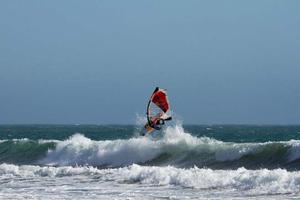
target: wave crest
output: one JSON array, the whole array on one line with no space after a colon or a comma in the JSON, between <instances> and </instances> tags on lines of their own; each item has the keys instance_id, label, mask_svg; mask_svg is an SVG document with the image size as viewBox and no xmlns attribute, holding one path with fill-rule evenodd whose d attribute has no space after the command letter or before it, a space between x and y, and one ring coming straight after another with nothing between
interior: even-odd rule
<instances>
[{"instance_id":1,"label":"wave crest","mask_svg":"<svg viewBox=\"0 0 300 200\"><path fill-rule=\"evenodd\" d=\"M161 166L170 165L188 168L195 166L202 167L207 167L215 169L235 169L242 167L253 169L265 168L274 169L279 167L289 169L299 169L300 159L300 141L294 140L283 142L245 143L222 142L212 138L204 137L199 138L185 132L181 125L176 125L167 127L163 130L163 134L156 137L138 137L127 139L96 141L90 139L78 133L63 141L55 140L39 140L37 141L25 139L17 140L3 140L0 144L0 161L9 163L20 164L35 164L65 166L86 165L102 167L117 167L130 165L135 163L145 165L156 165Z\"/></svg>"},{"instance_id":2,"label":"wave crest","mask_svg":"<svg viewBox=\"0 0 300 200\"><path fill-rule=\"evenodd\" d=\"M235 190L252 195L272 194L299 193L300 191L300 172L290 172L284 169L280 169L270 170L266 169L252 170L248 170L244 168L239 168L236 170L215 170L195 167L188 169L177 168L172 166L160 167L142 166L135 164L126 167L114 169L98 169L94 167L82 166L84 167L72 167L68 166L60 167L24 165L20 166L8 164L0 164L0 177L4 179L18 177L25 179L30 178L49 177L84 176L86 180L93 180L96 178L98 182L105 181L112 181L119 184L136 184L160 186L166 186L170 185L188 188L206 189L231 190Z\"/></svg>"}]
</instances>

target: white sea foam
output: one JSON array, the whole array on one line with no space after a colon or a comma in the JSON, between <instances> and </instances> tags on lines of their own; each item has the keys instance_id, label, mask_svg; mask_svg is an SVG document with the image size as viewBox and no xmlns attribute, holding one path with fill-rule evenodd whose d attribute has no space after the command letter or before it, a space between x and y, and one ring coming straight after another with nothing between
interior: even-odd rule
<instances>
[{"instance_id":1,"label":"white sea foam","mask_svg":"<svg viewBox=\"0 0 300 200\"><path fill-rule=\"evenodd\" d=\"M288 160L291 161L292 161L296 160L300 158L300 141L298 140L291 140L287 142L285 142L286 145L290 147L289 150Z\"/></svg>"},{"instance_id":2,"label":"white sea foam","mask_svg":"<svg viewBox=\"0 0 300 200\"><path fill-rule=\"evenodd\" d=\"M61 140L49 139L39 139L38 142L39 144L52 143L57 143L61 142Z\"/></svg>"},{"instance_id":3,"label":"white sea foam","mask_svg":"<svg viewBox=\"0 0 300 200\"><path fill-rule=\"evenodd\" d=\"M211 162L217 162L232 161L240 159L244 155L254 154L275 143L281 144L288 149L286 157L287 161L293 161L300 158L300 141L294 140L282 142L248 143L242 143L224 142L206 137L196 137L184 131L181 125L177 125L165 127L161 138L157 139L150 137L137 137L129 139L110 140L102 141L95 141L88 138L83 135L78 133L63 141L57 140L38 140L38 144L50 143L55 143L56 147L49 150L46 156L37 162L41 164L65 166L74 165L107 166L114 167L118 167L128 165L135 163L139 164L151 161L164 153L171 157L171 160L165 162L160 160L164 165L169 164L183 166L180 161L191 163L201 163L201 158L205 157ZM23 137L23 139L3 140L0 142L11 141L18 143L34 141ZM191 154L195 157L188 157L195 160L183 160Z\"/></svg>"},{"instance_id":4,"label":"white sea foam","mask_svg":"<svg viewBox=\"0 0 300 200\"><path fill-rule=\"evenodd\" d=\"M81 134L75 134L65 141L53 140L38 140L39 143L55 142L57 146L48 152L45 158L40 160L40 164L53 165L59 166L18 165L8 164L0 164L0 199L135 199L185 199L213 198L218 199L231 199L235 197L242 199L252 197L264 199L275 199L300 198L300 171L291 172L284 169L276 169L270 170L266 169L250 170L239 168L235 170L217 170L196 167L188 168L179 168L174 166L144 166L132 163L143 163L155 158L162 153L167 153L176 156L190 152L195 152L200 155L205 152L217 161L229 161L238 159L245 155L255 153L274 143L285 145L288 149L287 156L290 162L300 158L300 141L294 140L283 142L249 143L238 143L224 142L206 137L197 138L185 132L180 125L166 127L163 131L163 136L159 139L148 137L142 137L120 140L94 141ZM106 166L123 167L117 168L100 169L92 166ZM22 139L14 142L28 142Z\"/></svg>"},{"instance_id":5,"label":"white sea foam","mask_svg":"<svg viewBox=\"0 0 300 200\"><path fill-rule=\"evenodd\" d=\"M254 170L248 170L244 168L240 168L236 170L216 170L199 168L181 169L170 166L162 167L157 167L141 166L136 164L126 167L115 169L99 169L92 167L45 167L25 165L21 166L5 164L0 164L0 182L9 178L13 180L17 178L27 179L38 178L37 180L44 181L38 177L47 177L51 178L58 177L73 177L72 180L77 176L81 176L81 180L92 180L96 179L99 183L109 181L111 185L116 184L120 184L124 186L129 183L132 184L141 184L145 186L173 186L185 188L190 188L204 190L208 189L222 191L235 190L249 195L284 194L289 193L300 194L300 172L290 172L284 169L280 169L270 170L266 169Z\"/></svg>"},{"instance_id":6,"label":"white sea foam","mask_svg":"<svg viewBox=\"0 0 300 200\"><path fill-rule=\"evenodd\" d=\"M30 141L30 139L26 138L21 138L19 139L9 139L11 140L8 139L0 140L0 143L8 142L9 141L13 141L15 143L20 143L18 142L23 143Z\"/></svg>"},{"instance_id":7,"label":"white sea foam","mask_svg":"<svg viewBox=\"0 0 300 200\"><path fill-rule=\"evenodd\" d=\"M77 175L89 175L100 174L101 170L96 169L98 168L84 166L80 167L73 167L69 166L59 167L52 167L48 166L44 167L33 165L25 165L17 166L19 165L7 164L5 163L0 165L0 176L2 177L6 176L17 177L29 178L30 177L45 177L43 176L52 177L72 176Z\"/></svg>"},{"instance_id":8,"label":"white sea foam","mask_svg":"<svg viewBox=\"0 0 300 200\"><path fill-rule=\"evenodd\" d=\"M94 141L89 139L80 134L75 134L67 140L63 141L57 143L56 149L52 150L49 150L47 157L40 162L44 164L65 165L73 165L77 164L84 165L86 164L91 165L102 165L117 166L126 165L134 163L142 163L153 159L163 152L177 149L192 148L196 145L193 137L187 134L183 137L178 137L178 135L171 135L175 132L182 131L180 128L176 127L169 130L172 128L166 129L166 135L160 140L154 140L148 137L143 137L133 138L126 140L118 140Z\"/></svg>"},{"instance_id":9,"label":"white sea foam","mask_svg":"<svg viewBox=\"0 0 300 200\"><path fill-rule=\"evenodd\" d=\"M0 140L0 143L11 141L13 141L15 143L20 143L18 142L24 143L32 141L37 141L32 139L26 138L21 138L19 139L8 139ZM56 143L61 142L61 140L47 139L39 139L38 142L39 144L50 143Z\"/></svg>"},{"instance_id":10,"label":"white sea foam","mask_svg":"<svg viewBox=\"0 0 300 200\"><path fill-rule=\"evenodd\" d=\"M300 172L289 172L284 169L280 169L270 170L266 169L254 170L248 170L244 168L240 168L236 170L222 170L200 169L196 167L189 169L181 169L169 166L167 167L145 167L137 165L133 165L129 167L122 169L122 176L130 181L146 184L163 185L179 185L185 187L199 188L200 189L227 188L243 191L248 190L257 193L269 194L272 193L285 193L300 192Z\"/></svg>"},{"instance_id":11,"label":"white sea foam","mask_svg":"<svg viewBox=\"0 0 300 200\"><path fill-rule=\"evenodd\" d=\"M212 155L216 161L220 161L233 160L238 159L244 155L253 152L262 145L260 144L242 144L228 143L205 137L197 138L188 133L186 133L180 125L168 126L164 131L163 137L157 140L150 137L138 137L129 139L100 141L94 141L80 134L76 134L64 141L57 141L57 147L53 150L49 150L47 156L39 162L42 164L59 165L73 165L114 166L114 167L128 165L135 163L143 163L151 160L163 153L167 153L174 156L186 153L190 151L196 152L199 154L204 153Z\"/></svg>"},{"instance_id":12,"label":"white sea foam","mask_svg":"<svg viewBox=\"0 0 300 200\"><path fill-rule=\"evenodd\" d=\"M49 150L47 157L40 162L45 164L64 165L76 165L74 164L83 165L97 165L95 166L103 165L114 166L127 165L133 163L144 162L151 159L155 158L159 154L161 150L159 146L156 142L145 137L141 138L133 138L128 140L98 141L93 141L87 138L80 134L75 134L69 139L58 143L54 150Z\"/></svg>"}]
</instances>

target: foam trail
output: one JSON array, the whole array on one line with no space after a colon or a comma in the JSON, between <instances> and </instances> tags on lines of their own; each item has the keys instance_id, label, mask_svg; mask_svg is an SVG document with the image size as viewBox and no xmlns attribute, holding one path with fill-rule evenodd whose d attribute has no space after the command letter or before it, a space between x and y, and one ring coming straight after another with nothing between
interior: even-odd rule
<instances>
[{"instance_id":1,"label":"foam trail","mask_svg":"<svg viewBox=\"0 0 300 200\"><path fill-rule=\"evenodd\" d=\"M188 169L181 169L170 166L162 167L157 167L141 166L136 164L126 167L114 169L98 169L94 167L46 167L27 165L22 165L20 166L8 164L0 164L0 181L16 177L23 179L45 177L55 177L78 176L85 177L86 180L97 177L97 181L112 181L116 183L128 184L129 183L134 184L138 183L147 186L177 186L187 188L196 188L201 190L214 189L218 189L220 191L236 190L250 195L281 194L291 193L296 194L300 194L300 171L290 172L284 169L280 169L270 170L266 169L252 170L248 170L244 168L240 168L236 170L215 170L195 167Z\"/></svg>"}]
</instances>

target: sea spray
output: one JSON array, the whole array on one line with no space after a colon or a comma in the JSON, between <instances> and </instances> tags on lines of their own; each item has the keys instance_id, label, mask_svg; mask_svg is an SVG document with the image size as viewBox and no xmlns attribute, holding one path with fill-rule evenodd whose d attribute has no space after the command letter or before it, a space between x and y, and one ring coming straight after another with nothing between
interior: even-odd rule
<instances>
[{"instance_id":1,"label":"sea spray","mask_svg":"<svg viewBox=\"0 0 300 200\"><path fill-rule=\"evenodd\" d=\"M71 127L72 134L61 135L60 130L65 130L70 126L47 126L47 133L41 135L33 133L17 135L14 130L20 131L20 126L16 129L9 128L10 135L6 136L1 135L0 148L0 199L137 199L247 199L251 198L260 199L298 199L300 195L300 161L300 140L294 132L295 139L291 140L291 136L285 137L290 132L282 132L283 141L265 139L262 130L279 132L283 130L295 131L298 127L260 128L250 126L246 128L244 126L236 128L219 126L199 127L190 132L179 124L165 127L160 134L158 131L154 137L150 136L144 137L133 136L134 128L127 126L82 126ZM234 130L242 130L250 133L234 133L232 137L225 136ZM217 131L226 134L221 136L213 132ZM25 131L36 129L31 127ZM258 128L260 134L255 133ZM89 129L93 132L84 132ZM204 130L206 134L199 133ZM42 125L37 130L41 130Z\"/></svg>"},{"instance_id":2,"label":"sea spray","mask_svg":"<svg viewBox=\"0 0 300 200\"><path fill-rule=\"evenodd\" d=\"M150 139L145 137L137 138L132 138L128 140L98 141L93 141L87 138L80 134L76 134L69 139L58 143L54 150L49 150L47 157L39 163L45 164L58 165L82 165L105 166L110 166L114 167L118 166L127 165L134 163L142 163L152 159L156 157L161 151L160 146L154 141Z\"/></svg>"},{"instance_id":3,"label":"sea spray","mask_svg":"<svg viewBox=\"0 0 300 200\"><path fill-rule=\"evenodd\" d=\"M284 168L290 170L296 170L300 168L300 164L299 160L300 154L300 141L296 140L272 142L250 143L252 142L244 143L224 142L205 136L197 137L184 130L182 126L178 125L165 127L159 138L150 136L144 137L133 137L129 139L99 140L93 140L80 133L74 134L65 140L43 139L34 140L26 138L21 139L3 140L0 143L0 162L16 164L30 164L67 166L84 165L100 167L120 167L133 164L148 165L152 166L156 165L160 166L171 165L182 168L189 168L195 166L200 167L208 167L214 169L236 169L240 167L244 167L249 169L270 168L268 169Z\"/></svg>"}]
</instances>

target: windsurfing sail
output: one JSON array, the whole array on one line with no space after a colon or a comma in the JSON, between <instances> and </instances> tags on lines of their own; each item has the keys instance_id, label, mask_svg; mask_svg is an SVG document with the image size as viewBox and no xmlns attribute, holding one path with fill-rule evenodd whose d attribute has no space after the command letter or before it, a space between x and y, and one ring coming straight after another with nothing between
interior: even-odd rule
<instances>
[{"instance_id":1,"label":"windsurfing sail","mask_svg":"<svg viewBox=\"0 0 300 200\"><path fill-rule=\"evenodd\" d=\"M150 98L147 107L147 116L148 124L151 126L153 124L153 120L157 119L170 120L172 119L171 114L170 108L170 104L168 98L166 90L156 87L156 88Z\"/></svg>"}]
</instances>

